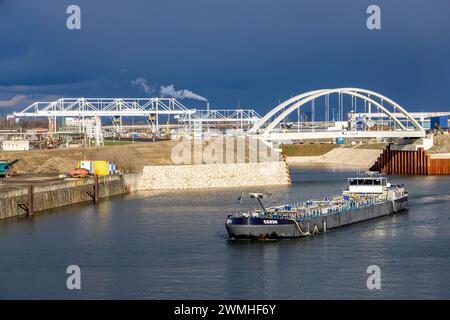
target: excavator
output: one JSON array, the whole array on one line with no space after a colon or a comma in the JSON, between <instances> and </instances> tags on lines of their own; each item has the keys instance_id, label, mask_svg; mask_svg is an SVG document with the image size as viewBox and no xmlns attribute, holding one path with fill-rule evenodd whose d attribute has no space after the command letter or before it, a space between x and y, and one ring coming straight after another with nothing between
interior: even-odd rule
<instances>
[{"instance_id":1,"label":"excavator","mask_svg":"<svg viewBox=\"0 0 450 320\"><path fill-rule=\"evenodd\" d=\"M55 140L55 122L54 118L50 117L48 117L48 136L47 147L48 149L52 149L57 147L57 144Z\"/></svg>"},{"instance_id":2,"label":"excavator","mask_svg":"<svg viewBox=\"0 0 450 320\"><path fill-rule=\"evenodd\" d=\"M2 178L14 175L15 174L15 170L14 165L21 159L17 159L12 161L11 162L7 160L0 160L0 178Z\"/></svg>"}]
</instances>

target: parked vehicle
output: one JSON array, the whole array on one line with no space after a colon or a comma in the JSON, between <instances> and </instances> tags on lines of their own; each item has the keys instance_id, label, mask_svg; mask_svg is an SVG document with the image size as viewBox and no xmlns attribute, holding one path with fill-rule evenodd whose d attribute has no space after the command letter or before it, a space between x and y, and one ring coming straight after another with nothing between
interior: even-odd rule
<instances>
[{"instance_id":1,"label":"parked vehicle","mask_svg":"<svg viewBox=\"0 0 450 320\"><path fill-rule=\"evenodd\" d=\"M14 166L19 160L20 159L18 159L11 161L11 162L7 160L0 160L0 178L1 178L13 175L16 173Z\"/></svg>"},{"instance_id":2,"label":"parked vehicle","mask_svg":"<svg viewBox=\"0 0 450 320\"><path fill-rule=\"evenodd\" d=\"M76 168L69 171L70 176L74 178L83 178L88 176L89 175L89 171L87 169L81 168Z\"/></svg>"}]
</instances>

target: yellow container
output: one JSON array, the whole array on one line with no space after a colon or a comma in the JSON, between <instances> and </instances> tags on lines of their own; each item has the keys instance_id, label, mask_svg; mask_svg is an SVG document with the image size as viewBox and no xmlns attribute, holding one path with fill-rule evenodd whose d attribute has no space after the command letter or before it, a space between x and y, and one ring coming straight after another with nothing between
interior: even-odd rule
<instances>
[{"instance_id":1,"label":"yellow container","mask_svg":"<svg viewBox=\"0 0 450 320\"><path fill-rule=\"evenodd\" d=\"M94 161L94 175L99 176L105 176L109 174L109 162L105 161Z\"/></svg>"}]
</instances>

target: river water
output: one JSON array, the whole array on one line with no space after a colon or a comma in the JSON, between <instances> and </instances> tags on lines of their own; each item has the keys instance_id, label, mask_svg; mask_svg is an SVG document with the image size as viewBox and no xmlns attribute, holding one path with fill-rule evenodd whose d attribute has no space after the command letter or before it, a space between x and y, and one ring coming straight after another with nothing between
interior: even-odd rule
<instances>
[{"instance_id":1,"label":"river water","mask_svg":"<svg viewBox=\"0 0 450 320\"><path fill-rule=\"evenodd\" d=\"M64 298L126 299L133 298L158 299L323 299L450 298L450 177L392 177L392 183L404 183L410 194L410 208L407 212L341 228L306 239L270 241L228 241L224 223L227 214L256 206L254 200L246 199L242 205L236 200L241 192L258 191L273 193L272 197L266 200L267 204L277 204L340 193L346 182L346 178L355 173L345 169L309 168L292 168L293 186L160 193L162 192L142 192L103 201L96 205L89 204L56 209L32 218L9 219L0 222L0 298ZM66 286L66 267L77 264L81 269L81 290L68 290ZM381 290L368 290L366 269L369 265L378 265L381 271Z\"/></svg>"}]
</instances>

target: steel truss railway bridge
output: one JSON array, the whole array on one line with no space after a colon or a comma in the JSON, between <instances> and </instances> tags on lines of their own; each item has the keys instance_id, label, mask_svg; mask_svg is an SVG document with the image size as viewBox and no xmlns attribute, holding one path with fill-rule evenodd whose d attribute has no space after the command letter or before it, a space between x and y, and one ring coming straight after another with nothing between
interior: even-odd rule
<instances>
[{"instance_id":1,"label":"steel truss railway bridge","mask_svg":"<svg viewBox=\"0 0 450 320\"><path fill-rule=\"evenodd\" d=\"M251 129L247 134L269 142L274 141L311 139L358 138L420 138L426 136L426 132L415 118L403 107L391 99L376 92L364 89L356 88L338 88L334 89L323 89L311 91L297 95L281 103L261 118ZM352 111L356 113L356 108L358 101L362 101L366 109L370 110L375 109L385 117L389 118L388 125L374 128L367 127L359 130L353 129L326 128L325 130L317 130L309 128L292 130L280 129L281 125L290 114L300 110L310 104L313 111L316 106L315 102L320 99L324 99L325 111L325 120L328 120L330 104L329 103L331 95L337 95L340 110L343 110L343 102L344 96L350 96L352 105Z\"/></svg>"},{"instance_id":2,"label":"steel truss railway bridge","mask_svg":"<svg viewBox=\"0 0 450 320\"><path fill-rule=\"evenodd\" d=\"M174 116L180 124L190 127L191 123L231 123L251 125L255 123L261 118L258 113L252 109L218 110L204 110L190 109L184 106L181 102L174 98L63 98L50 102L35 102L20 112L15 112L14 116L18 118L29 117L46 117L50 118L65 117L72 117L82 119L97 117L101 118L128 117L139 117L154 118L155 125L157 131L159 126L159 116Z\"/></svg>"}]
</instances>

